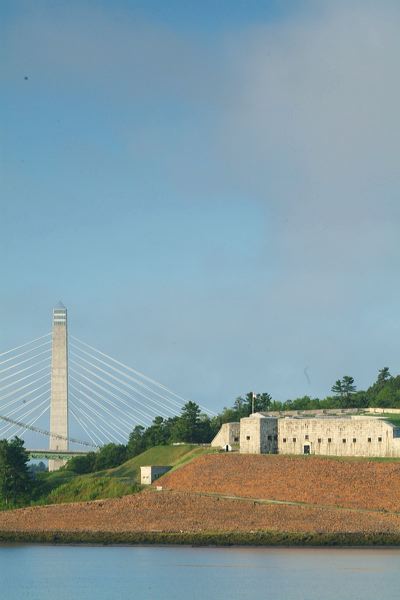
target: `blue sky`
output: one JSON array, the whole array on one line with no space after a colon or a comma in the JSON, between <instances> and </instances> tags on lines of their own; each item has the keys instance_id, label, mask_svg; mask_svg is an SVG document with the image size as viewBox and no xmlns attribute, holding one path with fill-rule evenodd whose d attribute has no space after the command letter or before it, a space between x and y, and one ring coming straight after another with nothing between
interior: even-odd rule
<instances>
[{"instance_id":1,"label":"blue sky","mask_svg":"<svg viewBox=\"0 0 400 600\"><path fill-rule=\"evenodd\" d=\"M268 391L278 400L305 394L326 396L334 380L348 372L361 388L368 386L379 368L388 365L397 373L399 328L399 124L400 86L398 79L400 7L394 2L177 2L126 1L104 2L13 2L0 3L1 73L1 297L0 345L4 350L50 330L51 308L60 298L67 305L72 333L215 411L249 390Z\"/></svg>"}]
</instances>

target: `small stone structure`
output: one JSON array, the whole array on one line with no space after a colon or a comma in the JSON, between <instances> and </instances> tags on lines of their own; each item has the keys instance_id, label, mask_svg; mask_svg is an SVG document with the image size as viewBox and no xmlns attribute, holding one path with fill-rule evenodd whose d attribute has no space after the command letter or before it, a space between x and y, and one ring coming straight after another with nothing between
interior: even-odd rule
<instances>
[{"instance_id":1,"label":"small stone structure","mask_svg":"<svg viewBox=\"0 0 400 600\"><path fill-rule=\"evenodd\" d=\"M308 454L338 456L400 457L400 428L380 417L375 417L355 415L330 415L311 417L294 416L286 417L271 416L266 413L255 413L246 418L242 418L240 422L240 453L268 454ZM220 431L211 444L222 447L229 442L230 427L222 426ZM233 423L224 425L238 425Z\"/></svg>"},{"instance_id":2,"label":"small stone structure","mask_svg":"<svg viewBox=\"0 0 400 600\"><path fill-rule=\"evenodd\" d=\"M233 422L231 423L226 423L221 426L220 430L212 441L211 444L212 447L219 447L225 450L229 451L236 446L239 449L240 437L240 422Z\"/></svg>"},{"instance_id":3,"label":"small stone structure","mask_svg":"<svg viewBox=\"0 0 400 600\"><path fill-rule=\"evenodd\" d=\"M141 474L141 485L150 485L154 481L163 475L167 472L173 467L169 466L157 466L152 465L152 466L140 466Z\"/></svg>"},{"instance_id":4,"label":"small stone structure","mask_svg":"<svg viewBox=\"0 0 400 600\"><path fill-rule=\"evenodd\" d=\"M240 453L278 453L278 441L277 418L267 418L261 417L257 412L246 418L242 418L240 422Z\"/></svg>"}]
</instances>

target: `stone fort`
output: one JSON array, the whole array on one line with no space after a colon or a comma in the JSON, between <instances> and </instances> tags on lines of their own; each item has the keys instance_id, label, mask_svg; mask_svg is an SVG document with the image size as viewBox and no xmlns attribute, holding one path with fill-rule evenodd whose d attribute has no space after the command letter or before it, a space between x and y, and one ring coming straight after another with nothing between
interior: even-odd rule
<instances>
[{"instance_id":1,"label":"stone fort","mask_svg":"<svg viewBox=\"0 0 400 600\"><path fill-rule=\"evenodd\" d=\"M400 457L400 428L381 417L345 414L332 414L313 416L304 415L288 416L274 416L260 412L241 419L239 423L227 423L223 425L211 444L214 447L230 450L239 448L241 453L262 454L309 454L331 456Z\"/></svg>"}]
</instances>

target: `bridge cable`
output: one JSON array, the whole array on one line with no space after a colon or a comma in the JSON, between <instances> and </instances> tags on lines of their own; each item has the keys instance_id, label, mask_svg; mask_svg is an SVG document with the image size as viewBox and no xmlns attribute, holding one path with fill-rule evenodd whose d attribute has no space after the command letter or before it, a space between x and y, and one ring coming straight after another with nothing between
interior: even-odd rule
<instances>
[{"instance_id":1,"label":"bridge cable","mask_svg":"<svg viewBox=\"0 0 400 600\"><path fill-rule=\"evenodd\" d=\"M50 353L51 349L49 347L48 349L34 356L25 359L7 367L1 370L0 371L0 375L5 372L15 368L25 363L30 362L39 356Z\"/></svg>"},{"instance_id":2,"label":"bridge cable","mask_svg":"<svg viewBox=\"0 0 400 600\"><path fill-rule=\"evenodd\" d=\"M30 390L24 394L9 402L5 404L0 406L0 410L2 411L6 408L18 402L23 401L23 399L30 395L34 393L45 386L50 385L50 381L46 381L37 387L33 390Z\"/></svg>"},{"instance_id":3,"label":"bridge cable","mask_svg":"<svg viewBox=\"0 0 400 600\"><path fill-rule=\"evenodd\" d=\"M41 434L47 436L54 438L86 446L93 447L92 444L86 441L78 440L74 438L64 436L60 434L52 433L47 430L41 428L30 426L25 423L11 419L3 415L0 415L0 419L13 424L25 427L33 431Z\"/></svg>"},{"instance_id":4,"label":"bridge cable","mask_svg":"<svg viewBox=\"0 0 400 600\"><path fill-rule=\"evenodd\" d=\"M20 411L24 409L31 404L40 398L44 395L50 393L50 389L46 389L46 390L34 398L24 403L23 404L23 405L16 408L6 413L7 416L11 416ZM5 407L1 407L2 411Z\"/></svg>"},{"instance_id":5,"label":"bridge cable","mask_svg":"<svg viewBox=\"0 0 400 600\"><path fill-rule=\"evenodd\" d=\"M50 356L49 356L44 359L43 359L32 365L25 367L14 373L12 373L2 378L1 377L1 382L3 382L18 375L22 373L30 370L40 364L45 362L49 364L50 367ZM20 379L16 381L18 382L14 382L8 385L8 387L9 387L22 380L22 378ZM6 388L1 388L4 389Z\"/></svg>"},{"instance_id":6,"label":"bridge cable","mask_svg":"<svg viewBox=\"0 0 400 600\"><path fill-rule=\"evenodd\" d=\"M112 413L109 409L105 407L99 402L93 399L87 394L81 390L78 389L74 387L75 390L79 393L83 395L88 400L92 402L98 406L105 412L110 415L113 419L121 423L125 428L129 429L129 426L128 426L126 421L124 421L120 418ZM113 406L110 402L109 404ZM129 430L129 434L130 432L132 430Z\"/></svg>"},{"instance_id":7,"label":"bridge cable","mask_svg":"<svg viewBox=\"0 0 400 600\"><path fill-rule=\"evenodd\" d=\"M96 429L100 432L101 436L104 436L104 439L97 433L92 429L92 434L100 440L101 447L102 446L111 441L118 443L120 443L120 439L116 437L112 434L105 432L103 427L97 425L93 418L89 415L79 406L75 403L71 401L71 405L76 409L74 410L80 411L79 414L84 416L89 423Z\"/></svg>"},{"instance_id":8,"label":"bridge cable","mask_svg":"<svg viewBox=\"0 0 400 600\"><path fill-rule=\"evenodd\" d=\"M46 399L28 411L19 416L18 419L24 419L46 403L48 403L48 399L46 397ZM10 424L12 425L5 426L5 430L3 425L3 427L0 435L3 435L13 427L14 425ZM7 417L8 420L11 421L10 417Z\"/></svg>"},{"instance_id":9,"label":"bridge cable","mask_svg":"<svg viewBox=\"0 0 400 600\"><path fill-rule=\"evenodd\" d=\"M121 409L118 404L114 403L108 398L99 393L97 390L90 387L83 382L71 375L71 380L73 380L93 394L105 402L117 408L121 412L127 413L126 409ZM141 421L141 417L137 417L136 413L142 414L146 420L145 422L151 423L152 417L144 414L137 408L133 407L126 403L125 403L130 411L129 416L134 422L138 421L144 423ZM106 389L90 379L86 376L82 374L81 377L103 390L107 395L112 395L119 403L120 401L119 397L115 395L112 391Z\"/></svg>"},{"instance_id":10,"label":"bridge cable","mask_svg":"<svg viewBox=\"0 0 400 600\"><path fill-rule=\"evenodd\" d=\"M181 405L177 402L158 392L154 390L149 386L132 376L123 372L112 365L81 349L75 345L71 347L80 352L84 353L89 356L93 359L103 364L114 371L120 374L124 377L136 383L158 397L175 406L181 410ZM135 391L147 399L149 398L134 387L130 387ZM173 409L168 409L173 415L177 415L177 409L175 408ZM99 367L88 361L84 361L93 366L99 369ZM79 360L86 360L81 357L79 355ZM154 400L150 400L154 403L157 402ZM159 401L158 404L164 407ZM127 383L123 384L129 387Z\"/></svg>"},{"instance_id":11,"label":"bridge cable","mask_svg":"<svg viewBox=\"0 0 400 600\"><path fill-rule=\"evenodd\" d=\"M81 411L97 430L105 436L106 441L110 441L110 438L114 439L116 442L121 443L121 436L123 440L125 438L122 433L118 432L115 427L111 427L114 431L117 431L119 437L107 430L101 425L95 422L91 416L87 414L86 409L93 413L96 417L106 424L107 427L110 428L109 422L108 422L91 407L82 402L77 396L73 396L77 401L85 407L85 410L81 407L75 404L75 408Z\"/></svg>"},{"instance_id":12,"label":"bridge cable","mask_svg":"<svg viewBox=\"0 0 400 600\"><path fill-rule=\"evenodd\" d=\"M86 347L107 358L116 364L123 367L129 371L162 389L185 403L187 403L186 399L172 391L164 385L160 383L138 371L115 359L103 352L90 345L85 342L74 336L70 336L72 339ZM215 416L216 413L206 408L199 405L202 410L207 413L211 415Z\"/></svg>"},{"instance_id":13,"label":"bridge cable","mask_svg":"<svg viewBox=\"0 0 400 600\"><path fill-rule=\"evenodd\" d=\"M80 372L79 376L87 380L93 385L100 388L106 393L114 397L130 409L142 415L143 417L151 419L151 412L157 416L153 409L145 414L143 410L132 406L123 399L118 397L112 392L97 382L92 380L85 375ZM126 396L128 394L113 384L106 381L105 379L98 375L93 373L89 370L84 367L80 367L88 372L94 377L106 383L110 387L122 393ZM143 405L143 403L139 402L137 403ZM128 396L130 399L132 398Z\"/></svg>"},{"instance_id":14,"label":"bridge cable","mask_svg":"<svg viewBox=\"0 0 400 600\"><path fill-rule=\"evenodd\" d=\"M21 378L15 382L8 384L0 389L0 392L4 391L4 390L9 388L20 383L20 382L30 378L31 377L35 376L39 373L45 370L48 370L48 366L47 366L40 369L34 373L27 375ZM39 361L42 362L44 361Z\"/></svg>"},{"instance_id":15,"label":"bridge cable","mask_svg":"<svg viewBox=\"0 0 400 600\"><path fill-rule=\"evenodd\" d=\"M15 360L20 357L25 356L32 353L32 352L37 350L45 346L47 346L51 344L51 340L48 340L42 344L26 351L18 354L0 362L0 366L7 363ZM49 350L51 349L50 347Z\"/></svg>"},{"instance_id":16,"label":"bridge cable","mask_svg":"<svg viewBox=\"0 0 400 600\"><path fill-rule=\"evenodd\" d=\"M109 427L112 427L117 433L125 438L129 436L130 432L129 427L124 423L125 430L119 425L113 422L108 419L93 407L82 400L78 395L78 397L74 397L81 402L85 407L87 409L94 413L97 416ZM76 391L75 387L73 391Z\"/></svg>"},{"instance_id":17,"label":"bridge cable","mask_svg":"<svg viewBox=\"0 0 400 600\"><path fill-rule=\"evenodd\" d=\"M131 411L136 412L140 414L151 421L154 417L159 415L158 411L151 407L149 408L141 401L137 400L137 404L143 408L138 408L134 405L128 403L122 398L116 396L120 402L124 403ZM97 374L84 367L80 367L94 377L101 380L102 382L116 390L119 391L130 400L136 400L134 396L128 392L109 382ZM100 387L104 391L109 394L112 392L102 386L97 382L80 372L76 372L76 375L88 381L93 385ZM143 409L147 409L147 412L143 412ZM95 390L89 390L93 392Z\"/></svg>"},{"instance_id":18,"label":"bridge cable","mask_svg":"<svg viewBox=\"0 0 400 600\"><path fill-rule=\"evenodd\" d=\"M88 429L87 430L82 420L77 416L71 406L70 409L71 414L75 419L83 430L85 434L89 437L92 442L96 444L96 442L95 440L90 433Z\"/></svg>"},{"instance_id":19,"label":"bridge cable","mask_svg":"<svg viewBox=\"0 0 400 600\"><path fill-rule=\"evenodd\" d=\"M46 412L50 410L50 405L46 407L45 407L43 411L32 421L28 423L29 426L33 426L35 422L37 422ZM18 430L17 431L17 432L11 436L9 436L8 440L9 440L13 437L18 437L23 436L26 431L27 431L27 427L26 427L22 430L24 431Z\"/></svg>"},{"instance_id":20,"label":"bridge cable","mask_svg":"<svg viewBox=\"0 0 400 600\"><path fill-rule=\"evenodd\" d=\"M16 347L7 351L0 353L0 357L16 351L17 350L27 346L31 345L35 342L47 337L51 335L51 332L48 333L35 339L31 341Z\"/></svg>"}]
</instances>

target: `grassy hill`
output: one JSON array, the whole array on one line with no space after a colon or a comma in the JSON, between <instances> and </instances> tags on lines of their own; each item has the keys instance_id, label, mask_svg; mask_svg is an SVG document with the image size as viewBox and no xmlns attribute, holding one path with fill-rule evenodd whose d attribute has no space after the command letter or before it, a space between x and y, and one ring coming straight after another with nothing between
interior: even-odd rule
<instances>
[{"instance_id":1,"label":"grassy hill","mask_svg":"<svg viewBox=\"0 0 400 600\"><path fill-rule=\"evenodd\" d=\"M85 501L107 498L113 498L135 493L141 490L140 481L140 467L147 465L170 465L176 468L203 454L210 452L211 448L186 444L175 446L159 446L152 448L114 468L84 475L80 475L64 470L46 474L40 478L40 491L35 503L42 504Z\"/></svg>"}]
</instances>

